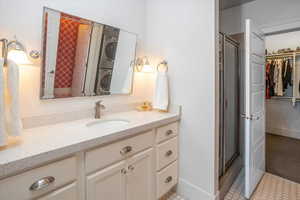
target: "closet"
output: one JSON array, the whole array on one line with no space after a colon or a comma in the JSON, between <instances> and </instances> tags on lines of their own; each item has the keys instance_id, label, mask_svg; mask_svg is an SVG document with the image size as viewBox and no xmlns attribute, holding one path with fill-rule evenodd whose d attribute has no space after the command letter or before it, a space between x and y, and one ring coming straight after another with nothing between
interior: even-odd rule
<instances>
[{"instance_id":1,"label":"closet","mask_svg":"<svg viewBox=\"0 0 300 200\"><path fill-rule=\"evenodd\" d=\"M299 92L300 88L299 77L297 74L297 70L296 66L297 64L297 60L300 55L300 51L296 51L288 50L282 52L281 53L279 49L279 53L271 53L265 52L267 53L266 58L266 99L288 100L292 100L291 101L294 107L299 99Z\"/></svg>"},{"instance_id":2,"label":"closet","mask_svg":"<svg viewBox=\"0 0 300 200\"><path fill-rule=\"evenodd\" d=\"M300 30L269 35L266 36L266 62L265 66L266 70L266 134L266 171L270 173L295 182L300 183L300 173L299 175L300 159L299 155L300 149L300 126L299 122L300 114L300 109L299 105L300 97L299 93L300 87Z\"/></svg>"}]
</instances>

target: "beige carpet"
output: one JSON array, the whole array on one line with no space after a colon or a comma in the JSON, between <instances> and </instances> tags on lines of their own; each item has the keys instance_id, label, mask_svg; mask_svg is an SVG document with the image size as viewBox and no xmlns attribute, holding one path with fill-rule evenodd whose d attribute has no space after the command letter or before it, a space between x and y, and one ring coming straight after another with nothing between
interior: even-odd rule
<instances>
[{"instance_id":1,"label":"beige carpet","mask_svg":"<svg viewBox=\"0 0 300 200\"><path fill-rule=\"evenodd\" d=\"M300 200L300 184L296 183L280 177L267 173L266 173L263 178L251 199L252 200ZM247 199L243 197L243 186L244 188L243 180L243 175L240 175L240 176L234 184L228 194L226 195L225 200L245 200Z\"/></svg>"}]
</instances>

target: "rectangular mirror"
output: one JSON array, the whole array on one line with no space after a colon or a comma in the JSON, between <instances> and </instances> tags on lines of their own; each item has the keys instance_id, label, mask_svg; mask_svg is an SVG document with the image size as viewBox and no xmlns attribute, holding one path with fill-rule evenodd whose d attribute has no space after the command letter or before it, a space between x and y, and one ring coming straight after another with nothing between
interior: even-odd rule
<instances>
[{"instance_id":1,"label":"rectangular mirror","mask_svg":"<svg viewBox=\"0 0 300 200\"><path fill-rule=\"evenodd\" d=\"M134 68L133 63L135 59L137 35L111 26L95 22L46 8L44 10L43 37L43 57L41 77L41 99L47 99L73 97L88 96L95 96L119 94L130 94L132 89Z\"/></svg>"}]
</instances>

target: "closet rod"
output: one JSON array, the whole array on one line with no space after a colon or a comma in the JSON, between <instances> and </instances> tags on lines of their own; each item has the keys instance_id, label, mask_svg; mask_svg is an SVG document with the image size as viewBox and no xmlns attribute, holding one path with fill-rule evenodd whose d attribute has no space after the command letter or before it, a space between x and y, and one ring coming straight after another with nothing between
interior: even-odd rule
<instances>
[{"instance_id":1,"label":"closet rod","mask_svg":"<svg viewBox=\"0 0 300 200\"><path fill-rule=\"evenodd\" d=\"M298 51L294 51L296 52L286 53L276 54L266 55L266 58L282 57L284 58L285 57L290 57L299 56L300 54L300 52Z\"/></svg>"},{"instance_id":2,"label":"closet rod","mask_svg":"<svg viewBox=\"0 0 300 200\"><path fill-rule=\"evenodd\" d=\"M266 56L266 59L276 59L285 58L289 58L294 59L294 56Z\"/></svg>"}]
</instances>

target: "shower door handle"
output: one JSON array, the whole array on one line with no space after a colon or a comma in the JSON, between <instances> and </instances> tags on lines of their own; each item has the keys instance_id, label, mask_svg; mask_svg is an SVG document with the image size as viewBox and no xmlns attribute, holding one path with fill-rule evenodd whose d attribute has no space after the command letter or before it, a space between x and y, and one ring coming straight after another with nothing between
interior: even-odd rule
<instances>
[{"instance_id":1,"label":"shower door handle","mask_svg":"<svg viewBox=\"0 0 300 200\"><path fill-rule=\"evenodd\" d=\"M247 115L243 113L242 115L241 113L241 117L245 119L252 120L259 120L260 118L260 116L256 116L252 115L248 116Z\"/></svg>"}]
</instances>

